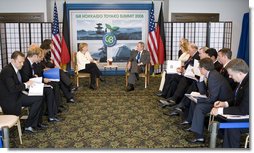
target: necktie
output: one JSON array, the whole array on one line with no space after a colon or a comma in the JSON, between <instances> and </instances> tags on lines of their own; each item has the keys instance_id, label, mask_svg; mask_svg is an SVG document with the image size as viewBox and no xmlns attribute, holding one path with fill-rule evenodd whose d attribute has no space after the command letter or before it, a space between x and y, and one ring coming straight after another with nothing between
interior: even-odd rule
<instances>
[{"instance_id":1,"label":"necktie","mask_svg":"<svg viewBox=\"0 0 254 153\"><path fill-rule=\"evenodd\" d=\"M34 65L33 64L31 66L32 70L32 74L33 76L35 72L34 71Z\"/></svg>"},{"instance_id":2,"label":"necktie","mask_svg":"<svg viewBox=\"0 0 254 153\"><path fill-rule=\"evenodd\" d=\"M17 71L17 76L20 83L22 83L22 79L19 71Z\"/></svg>"},{"instance_id":3,"label":"necktie","mask_svg":"<svg viewBox=\"0 0 254 153\"><path fill-rule=\"evenodd\" d=\"M142 53L138 52L137 56L137 60L138 64L140 61L140 54Z\"/></svg>"},{"instance_id":4,"label":"necktie","mask_svg":"<svg viewBox=\"0 0 254 153\"><path fill-rule=\"evenodd\" d=\"M186 69L192 59L192 57L190 56L187 61L184 62L184 65L185 69Z\"/></svg>"},{"instance_id":5,"label":"necktie","mask_svg":"<svg viewBox=\"0 0 254 153\"><path fill-rule=\"evenodd\" d=\"M237 105L237 98L236 100L237 94L238 92L240 87L240 83L239 83L234 93L234 105Z\"/></svg>"},{"instance_id":6,"label":"necktie","mask_svg":"<svg viewBox=\"0 0 254 153\"><path fill-rule=\"evenodd\" d=\"M234 94L235 98L236 98L240 85L240 83L239 83L235 91L235 96Z\"/></svg>"}]
</instances>

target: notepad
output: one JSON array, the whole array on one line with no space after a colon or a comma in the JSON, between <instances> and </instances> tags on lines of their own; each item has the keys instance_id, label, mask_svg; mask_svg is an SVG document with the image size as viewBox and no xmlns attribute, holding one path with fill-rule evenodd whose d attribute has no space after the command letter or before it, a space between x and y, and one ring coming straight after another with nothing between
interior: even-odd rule
<instances>
[{"instance_id":1,"label":"notepad","mask_svg":"<svg viewBox=\"0 0 254 153\"><path fill-rule=\"evenodd\" d=\"M171 74L178 73L177 71L178 70L176 69L181 67L181 61L179 61L167 60L167 64L166 62L167 65L166 70L167 74Z\"/></svg>"},{"instance_id":2,"label":"notepad","mask_svg":"<svg viewBox=\"0 0 254 153\"><path fill-rule=\"evenodd\" d=\"M234 120L240 120L249 119L249 115L234 115L226 114L222 114L224 115L219 115L227 119Z\"/></svg>"},{"instance_id":3,"label":"notepad","mask_svg":"<svg viewBox=\"0 0 254 153\"><path fill-rule=\"evenodd\" d=\"M34 83L33 85L29 87L28 97L29 96L43 96L43 93L44 83Z\"/></svg>"}]
</instances>

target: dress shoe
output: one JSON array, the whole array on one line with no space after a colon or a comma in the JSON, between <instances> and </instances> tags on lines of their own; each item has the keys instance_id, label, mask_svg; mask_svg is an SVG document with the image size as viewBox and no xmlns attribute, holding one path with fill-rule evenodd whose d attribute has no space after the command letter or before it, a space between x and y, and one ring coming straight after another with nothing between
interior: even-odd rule
<instances>
[{"instance_id":1,"label":"dress shoe","mask_svg":"<svg viewBox=\"0 0 254 153\"><path fill-rule=\"evenodd\" d=\"M67 103L75 103L74 99L72 98L71 98L67 100Z\"/></svg>"},{"instance_id":2,"label":"dress shoe","mask_svg":"<svg viewBox=\"0 0 254 153\"><path fill-rule=\"evenodd\" d=\"M183 112L183 110L181 108L177 107L174 109L179 112Z\"/></svg>"},{"instance_id":3,"label":"dress shoe","mask_svg":"<svg viewBox=\"0 0 254 153\"><path fill-rule=\"evenodd\" d=\"M164 105L169 105L170 103L166 100L160 99L162 100L159 100L160 103Z\"/></svg>"},{"instance_id":4,"label":"dress shoe","mask_svg":"<svg viewBox=\"0 0 254 153\"><path fill-rule=\"evenodd\" d=\"M67 103L75 103L74 99L72 98L71 98L67 100Z\"/></svg>"},{"instance_id":5,"label":"dress shoe","mask_svg":"<svg viewBox=\"0 0 254 153\"><path fill-rule=\"evenodd\" d=\"M59 119L55 117L56 118L48 118L48 122L60 122L60 119Z\"/></svg>"},{"instance_id":6,"label":"dress shoe","mask_svg":"<svg viewBox=\"0 0 254 153\"><path fill-rule=\"evenodd\" d=\"M45 124L40 123L36 126L42 128L47 128L48 126L49 125Z\"/></svg>"},{"instance_id":7,"label":"dress shoe","mask_svg":"<svg viewBox=\"0 0 254 153\"><path fill-rule=\"evenodd\" d=\"M204 138L197 138L199 139L194 138L196 139L187 140L188 142L193 144L197 144L200 143L198 144L203 143L205 142Z\"/></svg>"},{"instance_id":8,"label":"dress shoe","mask_svg":"<svg viewBox=\"0 0 254 153\"><path fill-rule=\"evenodd\" d=\"M75 93L73 92L77 91L78 88L77 87L73 87L71 90L71 93Z\"/></svg>"},{"instance_id":9,"label":"dress shoe","mask_svg":"<svg viewBox=\"0 0 254 153\"><path fill-rule=\"evenodd\" d=\"M37 131L32 127L27 127L23 130L26 132L31 133L36 133Z\"/></svg>"},{"instance_id":10,"label":"dress shoe","mask_svg":"<svg viewBox=\"0 0 254 153\"><path fill-rule=\"evenodd\" d=\"M126 90L127 92L135 90L134 89L134 85L128 85L127 89Z\"/></svg>"},{"instance_id":11,"label":"dress shoe","mask_svg":"<svg viewBox=\"0 0 254 153\"><path fill-rule=\"evenodd\" d=\"M44 124L38 124L37 127L34 128L37 130L45 130L48 126Z\"/></svg>"},{"instance_id":12,"label":"dress shoe","mask_svg":"<svg viewBox=\"0 0 254 153\"><path fill-rule=\"evenodd\" d=\"M93 90L96 90L97 89L95 85L90 85L90 87L89 88Z\"/></svg>"},{"instance_id":13,"label":"dress shoe","mask_svg":"<svg viewBox=\"0 0 254 153\"><path fill-rule=\"evenodd\" d=\"M187 130L185 131L191 132L191 127L184 130Z\"/></svg>"},{"instance_id":14,"label":"dress shoe","mask_svg":"<svg viewBox=\"0 0 254 153\"><path fill-rule=\"evenodd\" d=\"M105 79L101 77L99 77L99 78L101 82L105 82Z\"/></svg>"},{"instance_id":15,"label":"dress shoe","mask_svg":"<svg viewBox=\"0 0 254 153\"><path fill-rule=\"evenodd\" d=\"M163 93L162 92L158 92L157 94L156 92L156 96L161 97L162 97Z\"/></svg>"},{"instance_id":16,"label":"dress shoe","mask_svg":"<svg viewBox=\"0 0 254 153\"><path fill-rule=\"evenodd\" d=\"M186 125L190 123L187 121L182 121L184 122L180 123L180 125Z\"/></svg>"},{"instance_id":17,"label":"dress shoe","mask_svg":"<svg viewBox=\"0 0 254 153\"><path fill-rule=\"evenodd\" d=\"M172 112L168 115L173 116L179 116L180 115L179 112L175 111Z\"/></svg>"},{"instance_id":18,"label":"dress shoe","mask_svg":"<svg viewBox=\"0 0 254 153\"><path fill-rule=\"evenodd\" d=\"M179 116L179 114L175 114L175 112L163 112L164 115L171 116Z\"/></svg>"}]
</instances>

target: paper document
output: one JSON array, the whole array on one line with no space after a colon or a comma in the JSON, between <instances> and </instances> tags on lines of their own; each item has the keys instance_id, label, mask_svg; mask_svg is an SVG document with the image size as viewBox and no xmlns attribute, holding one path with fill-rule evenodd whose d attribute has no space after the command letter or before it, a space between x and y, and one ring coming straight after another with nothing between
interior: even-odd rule
<instances>
[{"instance_id":1,"label":"paper document","mask_svg":"<svg viewBox=\"0 0 254 153\"><path fill-rule=\"evenodd\" d=\"M43 96L44 83L34 83L33 85L29 87L28 97L29 96Z\"/></svg>"},{"instance_id":2,"label":"paper document","mask_svg":"<svg viewBox=\"0 0 254 153\"><path fill-rule=\"evenodd\" d=\"M236 119L234 120L245 119L249 119L249 115L236 115L222 114L224 115L219 115L227 119L234 119L232 120Z\"/></svg>"},{"instance_id":3,"label":"paper document","mask_svg":"<svg viewBox=\"0 0 254 153\"><path fill-rule=\"evenodd\" d=\"M34 77L36 78L32 78L28 79L31 80L36 83L42 83L42 77Z\"/></svg>"},{"instance_id":4,"label":"paper document","mask_svg":"<svg viewBox=\"0 0 254 153\"><path fill-rule=\"evenodd\" d=\"M192 101L196 103L197 103L197 99L192 96L190 95L192 94L185 94L186 98L187 97Z\"/></svg>"},{"instance_id":5,"label":"paper document","mask_svg":"<svg viewBox=\"0 0 254 153\"><path fill-rule=\"evenodd\" d=\"M196 78L193 70L193 66L189 65L185 71L184 76L185 77L192 79L197 81L197 78Z\"/></svg>"},{"instance_id":6,"label":"paper document","mask_svg":"<svg viewBox=\"0 0 254 153\"><path fill-rule=\"evenodd\" d=\"M191 94L189 94L195 98L207 98L207 96L206 95L202 95L198 92L191 92Z\"/></svg>"},{"instance_id":7,"label":"paper document","mask_svg":"<svg viewBox=\"0 0 254 153\"><path fill-rule=\"evenodd\" d=\"M194 61L193 72L195 75L200 76L201 76L201 73L199 69L199 61L195 59Z\"/></svg>"},{"instance_id":8,"label":"paper document","mask_svg":"<svg viewBox=\"0 0 254 153\"><path fill-rule=\"evenodd\" d=\"M177 68L181 68L181 61L179 61L167 60L167 64L166 62L167 65L166 70L167 74L171 74L178 73L177 70Z\"/></svg>"},{"instance_id":9,"label":"paper document","mask_svg":"<svg viewBox=\"0 0 254 153\"><path fill-rule=\"evenodd\" d=\"M191 92L191 94L185 94L186 98L187 97L194 102L197 103L197 99L202 98L207 98L207 96L206 95L202 95L198 92Z\"/></svg>"}]
</instances>

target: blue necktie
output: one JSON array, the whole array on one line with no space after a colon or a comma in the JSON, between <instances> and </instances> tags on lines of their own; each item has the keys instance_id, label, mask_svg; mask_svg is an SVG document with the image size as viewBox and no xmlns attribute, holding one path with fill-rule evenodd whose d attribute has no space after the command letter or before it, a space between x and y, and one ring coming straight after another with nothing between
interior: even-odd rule
<instances>
[{"instance_id":1,"label":"blue necktie","mask_svg":"<svg viewBox=\"0 0 254 153\"><path fill-rule=\"evenodd\" d=\"M138 64L140 61L140 54L142 53L138 52L137 57L137 59L136 57Z\"/></svg>"},{"instance_id":2,"label":"blue necktie","mask_svg":"<svg viewBox=\"0 0 254 153\"><path fill-rule=\"evenodd\" d=\"M19 71L17 71L17 76L20 83L22 83L22 79Z\"/></svg>"}]
</instances>

